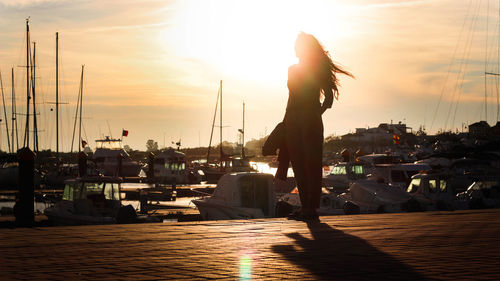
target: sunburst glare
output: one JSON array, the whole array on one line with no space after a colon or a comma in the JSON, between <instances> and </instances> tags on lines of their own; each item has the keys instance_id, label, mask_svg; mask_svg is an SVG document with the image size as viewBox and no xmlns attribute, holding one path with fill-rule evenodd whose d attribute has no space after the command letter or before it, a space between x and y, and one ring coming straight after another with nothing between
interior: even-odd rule
<instances>
[{"instance_id":1,"label":"sunburst glare","mask_svg":"<svg viewBox=\"0 0 500 281\"><path fill-rule=\"evenodd\" d=\"M175 32L165 33L165 43L182 57L199 60L216 68L223 75L228 75L238 79L262 81L286 81L286 67L296 62L293 46L297 35L300 31L312 32L319 37L327 39L333 34L339 36L336 30L343 30L338 26L342 23L335 14L331 14L331 10L324 7L331 4L325 1L308 2L296 1L254 1L250 2L230 1L191 1L182 3L181 11L174 20Z\"/></svg>"}]
</instances>

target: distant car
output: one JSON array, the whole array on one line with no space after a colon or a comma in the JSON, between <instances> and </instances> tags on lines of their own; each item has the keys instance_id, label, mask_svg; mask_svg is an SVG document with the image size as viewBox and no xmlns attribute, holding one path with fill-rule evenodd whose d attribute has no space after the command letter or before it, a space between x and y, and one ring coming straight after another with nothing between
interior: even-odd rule
<instances>
[{"instance_id":1,"label":"distant car","mask_svg":"<svg viewBox=\"0 0 500 281\"><path fill-rule=\"evenodd\" d=\"M496 208L500 207L500 179L492 179L494 180L477 181L470 185L466 191L457 194L457 199L463 207L472 209L491 208Z\"/></svg>"}]
</instances>

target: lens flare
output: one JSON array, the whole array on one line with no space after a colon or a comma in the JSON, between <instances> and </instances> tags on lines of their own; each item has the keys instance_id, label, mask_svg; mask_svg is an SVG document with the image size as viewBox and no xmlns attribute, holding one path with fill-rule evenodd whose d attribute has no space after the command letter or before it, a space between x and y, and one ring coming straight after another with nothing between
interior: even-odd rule
<instances>
[{"instance_id":1,"label":"lens flare","mask_svg":"<svg viewBox=\"0 0 500 281\"><path fill-rule=\"evenodd\" d=\"M251 257L247 255L243 255L240 259L240 267L239 280L242 281L251 280L252 258L251 260Z\"/></svg>"}]
</instances>

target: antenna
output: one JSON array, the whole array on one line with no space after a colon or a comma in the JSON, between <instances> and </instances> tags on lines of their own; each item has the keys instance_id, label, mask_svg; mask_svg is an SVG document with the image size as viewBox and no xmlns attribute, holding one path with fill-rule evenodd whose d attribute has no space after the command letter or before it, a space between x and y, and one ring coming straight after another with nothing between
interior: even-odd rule
<instances>
[{"instance_id":1,"label":"antenna","mask_svg":"<svg viewBox=\"0 0 500 281\"><path fill-rule=\"evenodd\" d=\"M110 121L106 120L107 125L109 134L111 139L113 139L110 127L109 122Z\"/></svg>"}]
</instances>

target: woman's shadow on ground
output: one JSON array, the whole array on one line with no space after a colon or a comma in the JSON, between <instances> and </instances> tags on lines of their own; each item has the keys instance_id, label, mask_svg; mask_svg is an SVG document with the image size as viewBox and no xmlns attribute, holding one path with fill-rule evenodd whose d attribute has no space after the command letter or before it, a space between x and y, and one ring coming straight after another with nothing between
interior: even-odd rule
<instances>
[{"instance_id":1,"label":"woman's shadow on ground","mask_svg":"<svg viewBox=\"0 0 500 281\"><path fill-rule=\"evenodd\" d=\"M308 227L312 236L312 239L307 238L298 233L290 233L285 235L295 240L292 244L287 244L273 245L272 250L276 253L280 254L287 259L301 268L306 269L313 274L319 279L326 280L426 280L427 278L414 270L409 266L399 261L393 257L377 249L361 238L347 234L342 231L334 229L329 224L316 222L318 223L308 223Z\"/></svg>"}]
</instances>

